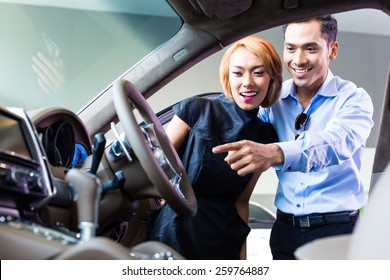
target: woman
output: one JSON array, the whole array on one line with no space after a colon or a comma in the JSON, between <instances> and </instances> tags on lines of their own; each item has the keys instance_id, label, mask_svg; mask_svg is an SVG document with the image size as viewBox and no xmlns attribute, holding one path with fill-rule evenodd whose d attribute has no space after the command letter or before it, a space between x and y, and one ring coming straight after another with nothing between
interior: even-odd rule
<instances>
[{"instance_id":1,"label":"woman","mask_svg":"<svg viewBox=\"0 0 390 280\"><path fill-rule=\"evenodd\" d=\"M249 206L249 199L260 173L240 176L224 161L225 154L213 155L212 147L224 143L246 139L263 143L270 143L279 140L272 125L259 120L257 116L259 106L269 107L279 98L282 80L282 69L280 57L275 49L269 42L254 36L250 36L236 42L225 52L220 65L220 79L225 92L213 100L197 97L189 98L174 107L175 115L166 130L167 134L180 155L197 198L198 211L194 218L180 218L168 205L164 206L157 219L152 238L170 245L188 259L244 259L246 255L245 239L251 230L248 226Z\"/></svg>"}]
</instances>

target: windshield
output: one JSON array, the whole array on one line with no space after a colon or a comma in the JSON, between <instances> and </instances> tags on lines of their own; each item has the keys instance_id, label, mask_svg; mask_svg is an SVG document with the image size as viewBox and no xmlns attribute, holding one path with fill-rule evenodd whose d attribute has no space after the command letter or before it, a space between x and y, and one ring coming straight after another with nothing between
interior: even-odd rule
<instances>
[{"instance_id":1,"label":"windshield","mask_svg":"<svg viewBox=\"0 0 390 280\"><path fill-rule=\"evenodd\" d=\"M53 106L61 106L76 112L141 59L165 42L177 32L182 24L181 20L171 8L167 2L159 0L133 0L129 1L113 0L46 0L4 1L0 0L0 34L2 41L0 46L1 76L0 105L21 107L27 110Z\"/></svg>"}]
</instances>

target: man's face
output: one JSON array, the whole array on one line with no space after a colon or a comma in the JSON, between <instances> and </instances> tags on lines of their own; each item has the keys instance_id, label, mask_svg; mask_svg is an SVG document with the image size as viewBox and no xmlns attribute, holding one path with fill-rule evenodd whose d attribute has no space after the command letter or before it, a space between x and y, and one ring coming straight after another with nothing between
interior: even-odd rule
<instances>
[{"instance_id":1,"label":"man's face","mask_svg":"<svg viewBox=\"0 0 390 280\"><path fill-rule=\"evenodd\" d=\"M315 19L307 22L289 24L285 33L285 39L283 55L284 62L296 85L298 93L303 92L307 93L313 96L317 91L326 78L330 61L336 58L338 47L338 42L332 42L329 47L324 37L321 36L321 23Z\"/></svg>"}]
</instances>

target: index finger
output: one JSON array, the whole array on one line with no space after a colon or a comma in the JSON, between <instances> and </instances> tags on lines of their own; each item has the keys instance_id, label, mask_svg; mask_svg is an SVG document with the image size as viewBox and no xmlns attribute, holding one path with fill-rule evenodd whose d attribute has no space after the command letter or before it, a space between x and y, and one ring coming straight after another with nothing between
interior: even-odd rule
<instances>
[{"instance_id":1,"label":"index finger","mask_svg":"<svg viewBox=\"0 0 390 280\"><path fill-rule=\"evenodd\" d=\"M213 153L217 154L225 152L233 151L237 150L241 148L241 144L240 146L239 142L232 142L234 143L229 143L220 145L213 148L212 151Z\"/></svg>"}]
</instances>

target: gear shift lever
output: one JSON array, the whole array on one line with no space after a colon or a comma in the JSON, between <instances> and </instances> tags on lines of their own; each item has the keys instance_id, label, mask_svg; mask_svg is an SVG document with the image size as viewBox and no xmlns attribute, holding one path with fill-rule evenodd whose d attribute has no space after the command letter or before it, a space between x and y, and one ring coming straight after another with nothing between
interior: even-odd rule
<instances>
[{"instance_id":1,"label":"gear shift lever","mask_svg":"<svg viewBox=\"0 0 390 280\"><path fill-rule=\"evenodd\" d=\"M99 133L95 135L94 140L93 148L92 161L90 171L90 173L95 174L97 173L98 167L101 161L104 152L106 141L104 134L100 133Z\"/></svg>"},{"instance_id":2,"label":"gear shift lever","mask_svg":"<svg viewBox=\"0 0 390 280\"><path fill-rule=\"evenodd\" d=\"M84 242L89 240L95 236L96 229L98 225L97 223L98 219L98 208L100 197L102 190L102 185L97 177L89 173L79 169L70 169L66 175L66 182L76 189L77 193L76 198L77 207L78 211L78 219L81 237L81 241Z\"/></svg>"}]
</instances>

